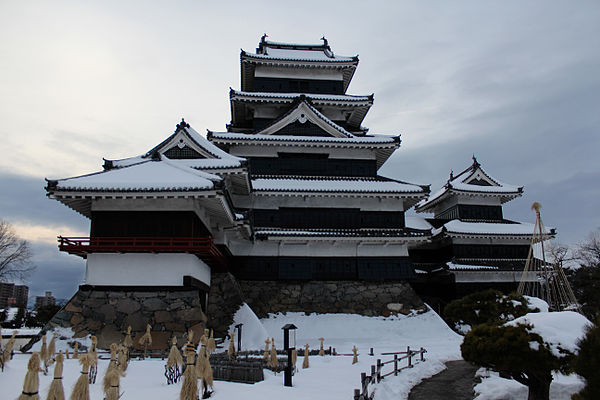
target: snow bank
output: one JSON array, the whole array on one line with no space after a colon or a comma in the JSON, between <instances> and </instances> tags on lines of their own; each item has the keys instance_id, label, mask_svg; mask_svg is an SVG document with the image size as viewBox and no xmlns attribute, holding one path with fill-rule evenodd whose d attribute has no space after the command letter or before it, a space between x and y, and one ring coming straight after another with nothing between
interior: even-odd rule
<instances>
[{"instance_id":1,"label":"snow bank","mask_svg":"<svg viewBox=\"0 0 600 400\"><path fill-rule=\"evenodd\" d=\"M542 313L546 313L549 311L549 307L547 302L539 298L524 295L523 297L527 299L528 303L528 308L532 310L536 308L538 308Z\"/></svg>"},{"instance_id":2,"label":"snow bank","mask_svg":"<svg viewBox=\"0 0 600 400\"><path fill-rule=\"evenodd\" d=\"M250 307L245 302L234 315L234 321L230 327L228 332L232 332L237 324L243 324L242 329L242 350L256 350L264 348L264 342L269 335L259 319ZM227 339L225 347L227 349L229 341ZM236 341L236 347L237 345L237 338Z\"/></svg>"},{"instance_id":3,"label":"snow bank","mask_svg":"<svg viewBox=\"0 0 600 400\"><path fill-rule=\"evenodd\" d=\"M498 373L492 371L479 372L485 374L481 383L477 384L474 388L476 395L475 400L521 400L527 398L528 388L516 381L499 377ZM567 375L554 373L552 382L550 388L550 400L559 400L570 399L572 395L580 391L585 384L582 378L575 374ZM480 371L484 370L483 367Z\"/></svg>"}]
</instances>

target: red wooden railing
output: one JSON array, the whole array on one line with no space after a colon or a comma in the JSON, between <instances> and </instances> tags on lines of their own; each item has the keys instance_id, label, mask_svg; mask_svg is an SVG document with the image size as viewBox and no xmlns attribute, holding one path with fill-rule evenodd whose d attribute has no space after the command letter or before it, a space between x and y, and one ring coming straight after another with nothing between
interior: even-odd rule
<instances>
[{"instance_id":1,"label":"red wooden railing","mask_svg":"<svg viewBox=\"0 0 600 400\"><path fill-rule=\"evenodd\" d=\"M196 237L192 238L188 237L66 237L58 236L59 250L63 251L86 258L87 254L96 252L101 253L124 253L128 252L135 253L188 253L193 254L212 266L225 267L227 263L226 259L214 243L211 237Z\"/></svg>"}]
</instances>

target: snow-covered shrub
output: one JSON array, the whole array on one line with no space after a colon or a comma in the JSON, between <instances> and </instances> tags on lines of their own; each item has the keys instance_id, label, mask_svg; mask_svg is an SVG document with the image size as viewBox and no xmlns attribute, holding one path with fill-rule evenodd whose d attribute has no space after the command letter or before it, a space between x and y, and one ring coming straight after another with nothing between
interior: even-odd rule
<instances>
[{"instance_id":1,"label":"snow-covered shrub","mask_svg":"<svg viewBox=\"0 0 600 400\"><path fill-rule=\"evenodd\" d=\"M521 295L514 293L505 295L498 291L490 289L488 290L474 293L453 301L446 306L444 310L443 317L453 329L462 334L466 333L473 327L480 324L501 324L514 319L533 311L528 306L528 300ZM533 312L539 311L537 308Z\"/></svg>"}]
</instances>

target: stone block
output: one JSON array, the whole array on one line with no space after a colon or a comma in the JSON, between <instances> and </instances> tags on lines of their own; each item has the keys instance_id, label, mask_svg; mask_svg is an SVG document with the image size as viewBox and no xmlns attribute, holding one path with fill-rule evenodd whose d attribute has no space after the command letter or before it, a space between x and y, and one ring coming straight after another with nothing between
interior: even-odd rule
<instances>
[{"instance_id":1,"label":"stone block","mask_svg":"<svg viewBox=\"0 0 600 400\"><path fill-rule=\"evenodd\" d=\"M74 333L73 338L83 338L89 335L89 332L86 330L82 330Z\"/></svg>"},{"instance_id":2,"label":"stone block","mask_svg":"<svg viewBox=\"0 0 600 400\"><path fill-rule=\"evenodd\" d=\"M98 338L98 347L101 349L109 349L111 344L114 343L119 344L123 339L125 335L113 325L110 324L103 327L101 331L96 334Z\"/></svg>"},{"instance_id":3,"label":"stone block","mask_svg":"<svg viewBox=\"0 0 600 400\"><path fill-rule=\"evenodd\" d=\"M171 302L168 307L168 310L176 310L181 308L185 306L185 304L183 301L179 300L174 300L176 301Z\"/></svg>"},{"instance_id":4,"label":"stone block","mask_svg":"<svg viewBox=\"0 0 600 400\"><path fill-rule=\"evenodd\" d=\"M120 312L127 314L131 314L137 312L141 307L140 303L136 301L131 299L126 298L122 300L119 300L116 306L117 311Z\"/></svg>"},{"instance_id":5,"label":"stone block","mask_svg":"<svg viewBox=\"0 0 600 400\"><path fill-rule=\"evenodd\" d=\"M162 300L158 298L154 297L150 298L148 298L143 301L142 305L144 310L151 311L163 310L167 309L167 304Z\"/></svg>"},{"instance_id":6,"label":"stone block","mask_svg":"<svg viewBox=\"0 0 600 400\"><path fill-rule=\"evenodd\" d=\"M148 323L151 323L150 318L146 317L140 312L135 312L135 313L128 315L124 320L122 327L122 329L126 329L128 325L131 326L133 331L144 331Z\"/></svg>"},{"instance_id":7,"label":"stone block","mask_svg":"<svg viewBox=\"0 0 600 400\"><path fill-rule=\"evenodd\" d=\"M388 303L387 306L386 306L388 310L395 312L400 312L403 308L403 304L401 303Z\"/></svg>"},{"instance_id":8,"label":"stone block","mask_svg":"<svg viewBox=\"0 0 600 400\"><path fill-rule=\"evenodd\" d=\"M95 331L99 330L102 326L103 325L102 321L96 320L88 320L86 324L87 329L91 331Z\"/></svg>"},{"instance_id":9,"label":"stone block","mask_svg":"<svg viewBox=\"0 0 600 400\"><path fill-rule=\"evenodd\" d=\"M68 312L75 313L79 313L82 311L82 307L74 305L73 302L69 302L65 307L64 310Z\"/></svg>"},{"instance_id":10,"label":"stone block","mask_svg":"<svg viewBox=\"0 0 600 400\"><path fill-rule=\"evenodd\" d=\"M148 350L155 350L166 349L170 346L168 344L168 340L171 336L171 333L166 331L152 331L151 329L152 344L147 346ZM144 346L140 345L139 342L140 339L145 332L145 328L143 332L137 333L133 339L133 347L138 350L143 350Z\"/></svg>"},{"instance_id":11,"label":"stone block","mask_svg":"<svg viewBox=\"0 0 600 400\"><path fill-rule=\"evenodd\" d=\"M73 326L75 326L79 324L83 321L84 321L84 317L82 314L78 313L72 316L70 320L70 324Z\"/></svg>"},{"instance_id":12,"label":"stone block","mask_svg":"<svg viewBox=\"0 0 600 400\"><path fill-rule=\"evenodd\" d=\"M171 312L167 311L158 311L154 312L154 321L157 323L161 323L170 322L173 320L173 316Z\"/></svg>"},{"instance_id":13,"label":"stone block","mask_svg":"<svg viewBox=\"0 0 600 400\"><path fill-rule=\"evenodd\" d=\"M115 320L116 314L115 307L112 305L108 304L104 304L97 309L97 313L103 316L103 320L109 322L111 322Z\"/></svg>"}]
</instances>

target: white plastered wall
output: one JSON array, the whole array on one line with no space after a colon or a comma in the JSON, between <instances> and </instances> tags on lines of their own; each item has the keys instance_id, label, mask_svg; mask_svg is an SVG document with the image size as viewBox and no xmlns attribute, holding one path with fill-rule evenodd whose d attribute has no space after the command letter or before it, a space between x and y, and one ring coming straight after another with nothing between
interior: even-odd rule
<instances>
[{"instance_id":1,"label":"white plastered wall","mask_svg":"<svg viewBox=\"0 0 600 400\"><path fill-rule=\"evenodd\" d=\"M210 267L194 255L177 253L160 253L156 254L142 253L91 253L87 259L85 283L89 285L114 286L183 286L183 277L187 275L197 279L210 286Z\"/></svg>"}]
</instances>

